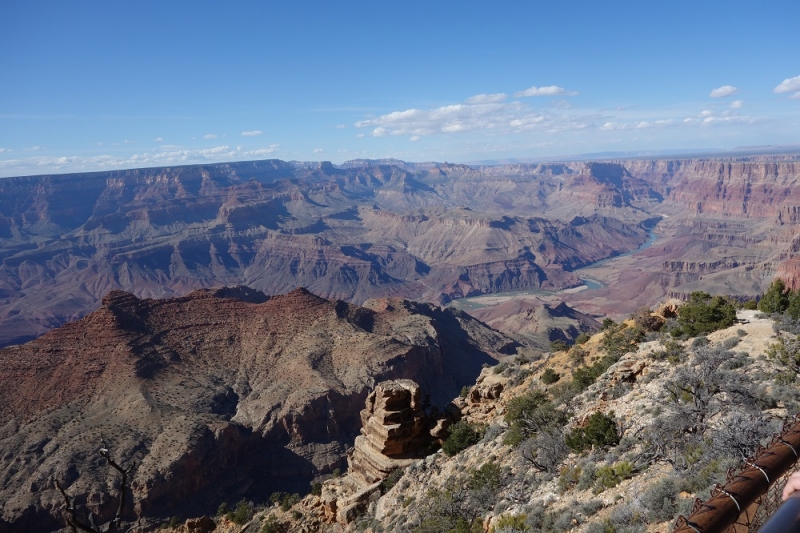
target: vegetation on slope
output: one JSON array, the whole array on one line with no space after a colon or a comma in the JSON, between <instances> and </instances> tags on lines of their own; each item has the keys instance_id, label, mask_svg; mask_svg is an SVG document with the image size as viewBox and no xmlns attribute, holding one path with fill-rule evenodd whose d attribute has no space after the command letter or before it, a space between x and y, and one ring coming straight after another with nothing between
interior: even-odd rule
<instances>
[{"instance_id":1,"label":"vegetation on slope","mask_svg":"<svg viewBox=\"0 0 800 533\"><path fill-rule=\"evenodd\" d=\"M481 421L489 424L481 441L447 459L437 455L407 469L395 488L384 496L380 512L365 517L361 524L375 531L476 531L488 524L497 533L529 531L637 532L674 520L678 513L687 513L695 497L706 497L714 483L723 481L728 467L738 464L779 428L779 420L800 406L800 391L786 386L800 365L800 343L794 340L800 325L787 314L780 321L776 338L769 321L752 317L739 326L731 320L732 301L701 294L694 295L686 311L671 319L651 319L641 310L623 324L606 324L604 331L565 352L553 355L545 362L509 362L500 374L506 381L502 414ZM478 489L472 480L482 469L497 473L500 484ZM565 377L555 382L543 377L545 368Z\"/></svg>"}]
</instances>

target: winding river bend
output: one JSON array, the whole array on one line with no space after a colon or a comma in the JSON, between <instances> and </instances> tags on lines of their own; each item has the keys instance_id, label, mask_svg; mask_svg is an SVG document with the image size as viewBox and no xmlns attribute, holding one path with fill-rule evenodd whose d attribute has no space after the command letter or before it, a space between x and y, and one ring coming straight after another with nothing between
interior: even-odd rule
<instances>
[{"instance_id":1,"label":"winding river bend","mask_svg":"<svg viewBox=\"0 0 800 533\"><path fill-rule=\"evenodd\" d=\"M517 296L531 295L536 296L552 296L564 291L527 290L499 293L495 293L464 298L452 301L447 305L466 310L472 310L486 307L495 303L494 299L511 299ZM577 269L574 272L584 284L582 286L564 290L596 290L606 286L600 281L589 277L584 274L587 270L604 264L610 261L636 254L652 246L657 239L655 232L657 223L646 228L648 232L648 239L634 250L606 258ZM479 301L483 299L486 303Z\"/></svg>"}]
</instances>

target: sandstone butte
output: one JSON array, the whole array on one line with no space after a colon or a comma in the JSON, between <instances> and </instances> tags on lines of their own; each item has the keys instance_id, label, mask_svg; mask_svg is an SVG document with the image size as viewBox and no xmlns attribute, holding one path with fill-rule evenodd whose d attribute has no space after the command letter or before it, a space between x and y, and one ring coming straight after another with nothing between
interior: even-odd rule
<instances>
[{"instance_id":1,"label":"sandstone butte","mask_svg":"<svg viewBox=\"0 0 800 533\"><path fill-rule=\"evenodd\" d=\"M145 516L200 515L235 494L266 499L272 491L307 492L311 478L344 466L345 453L362 426L361 411L367 394L379 380L409 378L418 382L434 404L445 405L465 385L473 383L482 366L523 347L463 313L399 299L374 300L362 306L320 298L302 289L271 298L248 288L196 291L180 299L143 299L118 291L107 294L98 310L26 344L1 349L0 384L0 479L1 531L52 531L64 525L52 515L64 502L52 486L56 477L78 501L106 519L112 510L106 485L117 479L97 454L102 434L119 464L137 463L130 483L137 513Z\"/></svg>"}]
</instances>

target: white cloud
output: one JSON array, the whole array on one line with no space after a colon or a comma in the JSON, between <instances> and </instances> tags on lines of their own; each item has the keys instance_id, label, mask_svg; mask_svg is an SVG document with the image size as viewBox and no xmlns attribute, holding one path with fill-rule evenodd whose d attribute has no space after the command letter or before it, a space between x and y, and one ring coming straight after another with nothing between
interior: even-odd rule
<instances>
[{"instance_id":1,"label":"white cloud","mask_svg":"<svg viewBox=\"0 0 800 533\"><path fill-rule=\"evenodd\" d=\"M776 86L773 90L774 93L780 94L790 92L800 92L800 75L795 77L786 79ZM793 94L792 98L796 97Z\"/></svg>"},{"instance_id":2,"label":"white cloud","mask_svg":"<svg viewBox=\"0 0 800 533\"><path fill-rule=\"evenodd\" d=\"M359 138L363 138L365 136L364 133L359 133L355 135L357 136L355 137Z\"/></svg>"},{"instance_id":3,"label":"white cloud","mask_svg":"<svg viewBox=\"0 0 800 533\"><path fill-rule=\"evenodd\" d=\"M569 123L573 120L570 117L538 113L519 101L505 102L505 95L478 95L458 104L447 105L432 109L410 109L398 111L356 122L355 128L371 128L370 134L374 137L382 137L407 134L408 138L439 134L451 134L483 130L487 130L499 133L516 133L540 127L556 127L563 130L563 125L556 122Z\"/></svg>"},{"instance_id":4,"label":"white cloud","mask_svg":"<svg viewBox=\"0 0 800 533\"><path fill-rule=\"evenodd\" d=\"M790 96L791 99L800 99L800 91L799 91Z\"/></svg>"},{"instance_id":5,"label":"white cloud","mask_svg":"<svg viewBox=\"0 0 800 533\"><path fill-rule=\"evenodd\" d=\"M416 135L415 136L411 136L409 139L409 141L414 142L418 141L422 138L420 136Z\"/></svg>"},{"instance_id":6,"label":"white cloud","mask_svg":"<svg viewBox=\"0 0 800 533\"><path fill-rule=\"evenodd\" d=\"M156 166L163 166L256 159L280 153L279 144L274 144L263 148L243 151L240 146L235 149L225 145L202 149L170 149L166 147L159 151L147 152L125 156L100 155L94 156L36 156L18 159L0 160L0 174L4 176L60 172L94 171Z\"/></svg>"},{"instance_id":7,"label":"white cloud","mask_svg":"<svg viewBox=\"0 0 800 533\"><path fill-rule=\"evenodd\" d=\"M746 116L732 115L726 116L710 116L703 119L701 124L704 126L722 125L735 124L754 124L761 121L759 118Z\"/></svg>"},{"instance_id":8,"label":"white cloud","mask_svg":"<svg viewBox=\"0 0 800 533\"><path fill-rule=\"evenodd\" d=\"M729 85L725 85L714 89L708 95L713 98L718 98L727 97L737 93L739 88Z\"/></svg>"},{"instance_id":9,"label":"white cloud","mask_svg":"<svg viewBox=\"0 0 800 533\"><path fill-rule=\"evenodd\" d=\"M217 138L217 135L212 133L210 133L203 136L204 139L213 139Z\"/></svg>"},{"instance_id":10,"label":"white cloud","mask_svg":"<svg viewBox=\"0 0 800 533\"><path fill-rule=\"evenodd\" d=\"M252 131L247 131L241 132L241 136L249 136L247 137L254 136L259 136L263 135L263 132L259 130L254 130Z\"/></svg>"},{"instance_id":11,"label":"white cloud","mask_svg":"<svg viewBox=\"0 0 800 533\"><path fill-rule=\"evenodd\" d=\"M336 129L345 129L347 126L344 124L337 124L336 127Z\"/></svg>"},{"instance_id":12,"label":"white cloud","mask_svg":"<svg viewBox=\"0 0 800 533\"><path fill-rule=\"evenodd\" d=\"M323 154L324 152L324 150L320 148L317 148L312 151L316 154Z\"/></svg>"},{"instance_id":13,"label":"white cloud","mask_svg":"<svg viewBox=\"0 0 800 533\"><path fill-rule=\"evenodd\" d=\"M5 148L0 148L0 153L4 153L9 152L12 150Z\"/></svg>"},{"instance_id":14,"label":"white cloud","mask_svg":"<svg viewBox=\"0 0 800 533\"><path fill-rule=\"evenodd\" d=\"M554 85L552 86L547 86L539 87L533 86L525 90L514 93L514 97L550 96L563 95L565 94L570 95L576 95L578 92L567 92L564 88Z\"/></svg>"},{"instance_id":15,"label":"white cloud","mask_svg":"<svg viewBox=\"0 0 800 533\"><path fill-rule=\"evenodd\" d=\"M163 138L159 136L154 139L154 141L158 142L162 142L164 140Z\"/></svg>"},{"instance_id":16,"label":"white cloud","mask_svg":"<svg viewBox=\"0 0 800 533\"><path fill-rule=\"evenodd\" d=\"M42 147L40 146L31 146L33 147L24 148L25 151L38 151L42 149Z\"/></svg>"},{"instance_id":17,"label":"white cloud","mask_svg":"<svg viewBox=\"0 0 800 533\"><path fill-rule=\"evenodd\" d=\"M704 110L699 113L700 116L709 116L713 114L712 111L708 110Z\"/></svg>"},{"instance_id":18,"label":"white cloud","mask_svg":"<svg viewBox=\"0 0 800 533\"><path fill-rule=\"evenodd\" d=\"M267 147L249 151L243 152L239 152L243 155L248 156L261 156L274 155L279 152L279 144L273 144ZM241 147L237 147L238 150L241 150Z\"/></svg>"},{"instance_id":19,"label":"white cloud","mask_svg":"<svg viewBox=\"0 0 800 533\"><path fill-rule=\"evenodd\" d=\"M497 103L505 101L507 99L507 95L503 93L497 93L495 94L481 94L473 96L465 100L465 104L478 104Z\"/></svg>"},{"instance_id":20,"label":"white cloud","mask_svg":"<svg viewBox=\"0 0 800 533\"><path fill-rule=\"evenodd\" d=\"M730 109L741 109L743 106L743 100L736 100L730 103Z\"/></svg>"},{"instance_id":21,"label":"white cloud","mask_svg":"<svg viewBox=\"0 0 800 533\"><path fill-rule=\"evenodd\" d=\"M659 119L657 120L647 120L632 122L607 122L600 126L600 129L605 131L626 130L636 129L638 130L658 128L662 128L676 125L676 122L672 119Z\"/></svg>"}]
</instances>

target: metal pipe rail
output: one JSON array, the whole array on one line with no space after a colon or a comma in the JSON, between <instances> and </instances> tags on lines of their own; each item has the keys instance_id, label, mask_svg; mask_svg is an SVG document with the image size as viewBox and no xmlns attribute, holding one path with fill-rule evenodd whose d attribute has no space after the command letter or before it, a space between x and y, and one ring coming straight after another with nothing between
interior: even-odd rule
<instances>
[{"instance_id":1,"label":"metal pipe rail","mask_svg":"<svg viewBox=\"0 0 800 533\"><path fill-rule=\"evenodd\" d=\"M744 466L738 474L733 471L729 472L728 479L724 485L717 485L706 502L696 500L692 514L687 518L680 516L674 526L673 533L723 533L727 531L749 531L759 504L758 499L766 493L772 485L787 473L800 457L800 418L796 415L792 420L786 423L781 433L775 436L766 448L760 447L751 461L746 461ZM741 527L729 528L735 525L738 520Z\"/></svg>"}]
</instances>

